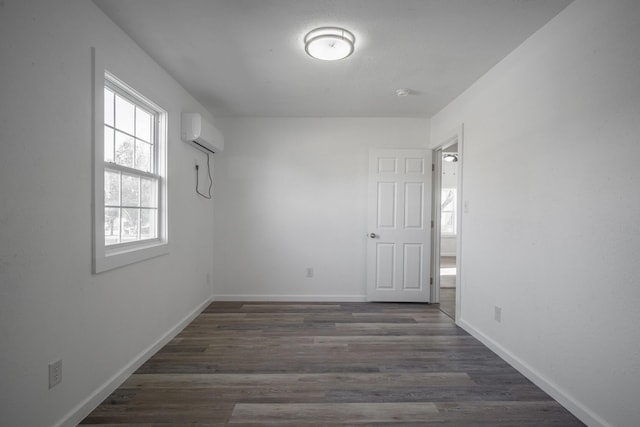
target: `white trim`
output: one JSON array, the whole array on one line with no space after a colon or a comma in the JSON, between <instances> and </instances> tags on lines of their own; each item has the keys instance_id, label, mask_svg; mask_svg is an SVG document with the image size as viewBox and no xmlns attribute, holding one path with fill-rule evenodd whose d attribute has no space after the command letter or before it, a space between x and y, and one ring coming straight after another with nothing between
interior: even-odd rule
<instances>
[{"instance_id":1,"label":"white trim","mask_svg":"<svg viewBox=\"0 0 640 427\"><path fill-rule=\"evenodd\" d=\"M105 62L98 54L95 48L92 48L92 170L92 220L93 224L92 241L92 272L95 274L163 255L168 254L170 250L170 245L168 241L167 154L168 149L167 132L168 112L114 76L105 68ZM136 94L140 98L137 102L142 102L146 108L153 109L157 114L156 132L157 136L156 156L157 168L155 176L159 177L158 185L159 203L157 211L157 220L159 225L158 238L149 240L118 245L111 247L105 246L104 235L104 198L96 195L103 195L105 166L104 157L104 91L105 81L118 85L126 91ZM145 172L139 175L146 176Z\"/></svg>"},{"instance_id":2,"label":"white trim","mask_svg":"<svg viewBox=\"0 0 640 427\"><path fill-rule=\"evenodd\" d=\"M430 262L431 266L431 287L430 291L431 295L431 301L436 304L440 304L440 274L441 234L441 212L440 208L441 204L442 162L442 146L439 146L432 150L432 199L431 220L433 225L431 228L431 258Z\"/></svg>"},{"instance_id":3,"label":"white trim","mask_svg":"<svg viewBox=\"0 0 640 427\"><path fill-rule=\"evenodd\" d=\"M128 265L161 256L169 253L169 243L155 239L149 242L144 241L128 247L122 247L111 249L108 246L100 251L97 247L97 252L103 256L96 256L94 260L94 273L99 273Z\"/></svg>"},{"instance_id":4,"label":"white trim","mask_svg":"<svg viewBox=\"0 0 640 427\"><path fill-rule=\"evenodd\" d=\"M457 184L457 208L456 247L456 281L455 322L462 317L462 297L463 291L462 268L462 232L463 230L462 221L464 213L463 188L463 167L465 159L464 148L464 123L462 123L457 130L458 155Z\"/></svg>"},{"instance_id":5,"label":"white trim","mask_svg":"<svg viewBox=\"0 0 640 427\"><path fill-rule=\"evenodd\" d=\"M99 387L88 397L77 405L59 421L53 427L72 427L77 425L126 380L132 374L152 356L176 336L204 310L211 302L213 298L208 298L180 321L154 343L135 357L131 361Z\"/></svg>"},{"instance_id":6,"label":"white trim","mask_svg":"<svg viewBox=\"0 0 640 427\"><path fill-rule=\"evenodd\" d=\"M589 426L594 427L598 426L603 427L614 427L608 423L573 397L554 382L543 375L535 369L505 348L477 329L463 319L459 319L457 323L463 329L490 349L554 399L584 423Z\"/></svg>"},{"instance_id":7,"label":"white trim","mask_svg":"<svg viewBox=\"0 0 640 427\"><path fill-rule=\"evenodd\" d=\"M284 302L366 302L367 298L366 295L239 295L228 294L224 295L215 295L213 299L215 301L236 301L275 302L281 301Z\"/></svg>"}]
</instances>

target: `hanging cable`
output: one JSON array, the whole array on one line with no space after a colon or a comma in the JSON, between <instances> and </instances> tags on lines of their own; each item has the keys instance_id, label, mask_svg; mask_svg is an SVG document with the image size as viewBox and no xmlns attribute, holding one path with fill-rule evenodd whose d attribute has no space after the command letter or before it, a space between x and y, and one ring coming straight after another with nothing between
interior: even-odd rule
<instances>
[{"instance_id":1,"label":"hanging cable","mask_svg":"<svg viewBox=\"0 0 640 427\"><path fill-rule=\"evenodd\" d=\"M207 154L207 162L208 174L210 182L209 188L208 191L208 195L204 194L199 191L199 165L196 164L196 190L197 194L207 199L211 199L212 197L211 190L213 183L211 172L210 163L210 157L209 153L205 153Z\"/></svg>"}]
</instances>

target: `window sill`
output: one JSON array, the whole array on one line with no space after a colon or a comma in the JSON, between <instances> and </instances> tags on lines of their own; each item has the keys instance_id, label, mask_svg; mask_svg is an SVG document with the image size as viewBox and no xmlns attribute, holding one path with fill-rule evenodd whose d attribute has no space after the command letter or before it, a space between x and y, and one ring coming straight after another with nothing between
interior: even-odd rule
<instances>
[{"instance_id":1,"label":"window sill","mask_svg":"<svg viewBox=\"0 0 640 427\"><path fill-rule=\"evenodd\" d=\"M96 274L160 256L165 255L169 253L169 246L168 242L160 241L155 241L151 242L121 248L109 249L105 249L103 254L97 255L94 259L94 273Z\"/></svg>"}]
</instances>

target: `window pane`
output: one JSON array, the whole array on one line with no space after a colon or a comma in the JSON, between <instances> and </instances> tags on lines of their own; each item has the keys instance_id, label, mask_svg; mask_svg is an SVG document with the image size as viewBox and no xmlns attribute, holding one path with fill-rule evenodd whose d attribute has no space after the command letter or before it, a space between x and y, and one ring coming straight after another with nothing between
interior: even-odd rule
<instances>
[{"instance_id":1,"label":"window pane","mask_svg":"<svg viewBox=\"0 0 640 427\"><path fill-rule=\"evenodd\" d=\"M116 164L133 168L134 164L134 145L133 138L124 134L120 132L116 131L115 134L115 162Z\"/></svg>"},{"instance_id":2,"label":"window pane","mask_svg":"<svg viewBox=\"0 0 640 427\"><path fill-rule=\"evenodd\" d=\"M452 188L443 188L441 192L441 232L444 234L456 234L456 216L457 204L456 189Z\"/></svg>"},{"instance_id":3,"label":"window pane","mask_svg":"<svg viewBox=\"0 0 640 427\"><path fill-rule=\"evenodd\" d=\"M120 217L118 208L105 208L105 222L104 226L105 232L105 245L111 245L120 243Z\"/></svg>"},{"instance_id":4,"label":"window pane","mask_svg":"<svg viewBox=\"0 0 640 427\"><path fill-rule=\"evenodd\" d=\"M122 131L134 135L134 113L135 109L134 104L116 94L115 99L115 128Z\"/></svg>"},{"instance_id":5,"label":"window pane","mask_svg":"<svg viewBox=\"0 0 640 427\"><path fill-rule=\"evenodd\" d=\"M135 169L141 170L147 172L151 172L151 146L145 142L136 139L136 159Z\"/></svg>"},{"instance_id":6,"label":"window pane","mask_svg":"<svg viewBox=\"0 0 640 427\"><path fill-rule=\"evenodd\" d=\"M120 205L120 172L105 171L104 182L105 201L105 205L116 206Z\"/></svg>"},{"instance_id":7,"label":"window pane","mask_svg":"<svg viewBox=\"0 0 640 427\"><path fill-rule=\"evenodd\" d=\"M157 209L141 209L140 221L141 239L152 239L157 237L156 233L157 227Z\"/></svg>"},{"instance_id":8,"label":"window pane","mask_svg":"<svg viewBox=\"0 0 640 427\"><path fill-rule=\"evenodd\" d=\"M456 189L442 189L441 194L441 212L455 212L456 194Z\"/></svg>"},{"instance_id":9,"label":"window pane","mask_svg":"<svg viewBox=\"0 0 640 427\"><path fill-rule=\"evenodd\" d=\"M114 162L114 130L106 126L104 128L104 160L107 162Z\"/></svg>"},{"instance_id":10,"label":"window pane","mask_svg":"<svg viewBox=\"0 0 640 427\"><path fill-rule=\"evenodd\" d=\"M122 242L133 241L138 240L139 216L140 210L136 208L122 208L122 221L121 240Z\"/></svg>"},{"instance_id":11,"label":"window pane","mask_svg":"<svg viewBox=\"0 0 640 427\"><path fill-rule=\"evenodd\" d=\"M114 94L112 91L105 87L104 94L104 120L105 124L114 125Z\"/></svg>"},{"instance_id":12,"label":"window pane","mask_svg":"<svg viewBox=\"0 0 640 427\"><path fill-rule=\"evenodd\" d=\"M160 220L164 220L163 213L159 211L162 177L156 175L158 156L157 149L165 149L165 141L158 141L157 129L158 121L166 113L162 112L156 113L137 93L119 85L116 79L112 79L105 72L104 103L104 164L104 185L103 192L105 217L104 221L105 245L112 248L124 245L137 251L139 246L131 244L144 240L158 239L159 235Z\"/></svg>"},{"instance_id":13,"label":"window pane","mask_svg":"<svg viewBox=\"0 0 640 427\"><path fill-rule=\"evenodd\" d=\"M140 206L139 199L139 193L140 177L123 174L122 177L122 206Z\"/></svg>"},{"instance_id":14,"label":"window pane","mask_svg":"<svg viewBox=\"0 0 640 427\"><path fill-rule=\"evenodd\" d=\"M455 217L454 213L447 212L443 212L441 218L441 231L442 233L446 233L455 234Z\"/></svg>"},{"instance_id":15,"label":"window pane","mask_svg":"<svg viewBox=\"0 0 640 427\"><path fill-rule=\"evenodd\" d=\"M140 196L141 200L141 207L157 207L157 179L141 178L141 192Z\"/></svg>"},{"instance_id":16,"label":"window pane","mask_svg":"<svg viewBox=\"0 0 640 427\"><path fill-rule=\"evenodd\" d=\"M135 136L148 142L151 142L151 120L152 116L144 110L136 107L136 131Z\"/></svg>"}]
</instances>

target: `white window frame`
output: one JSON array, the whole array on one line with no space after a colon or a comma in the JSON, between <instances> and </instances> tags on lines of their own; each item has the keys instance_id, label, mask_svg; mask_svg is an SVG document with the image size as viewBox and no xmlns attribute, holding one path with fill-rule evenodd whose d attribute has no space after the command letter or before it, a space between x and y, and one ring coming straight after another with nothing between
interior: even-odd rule
<instances>
[{"instance_id":1,"label":"white window frame","mask_svg":"<svg viewBox=\"0 0 640 427\"><path fill-rule=\"evenodd\" d=\"M93 273L99 273L169 253L168 231L167 190L167 125L168 113L136 90L105 69L104 65L94 50L93 55L93 240ZM108 82L109 86L117 88L118 92L122 92L131 100L157 113L155 144L156 158L155 173L159 176L158 185L157 238L105 246L105 201L104 182L105 168L114 169L114 165L104 161L104 92ZM146 176L142 171L139 176Z\"/></svg>"}]
</instances>

